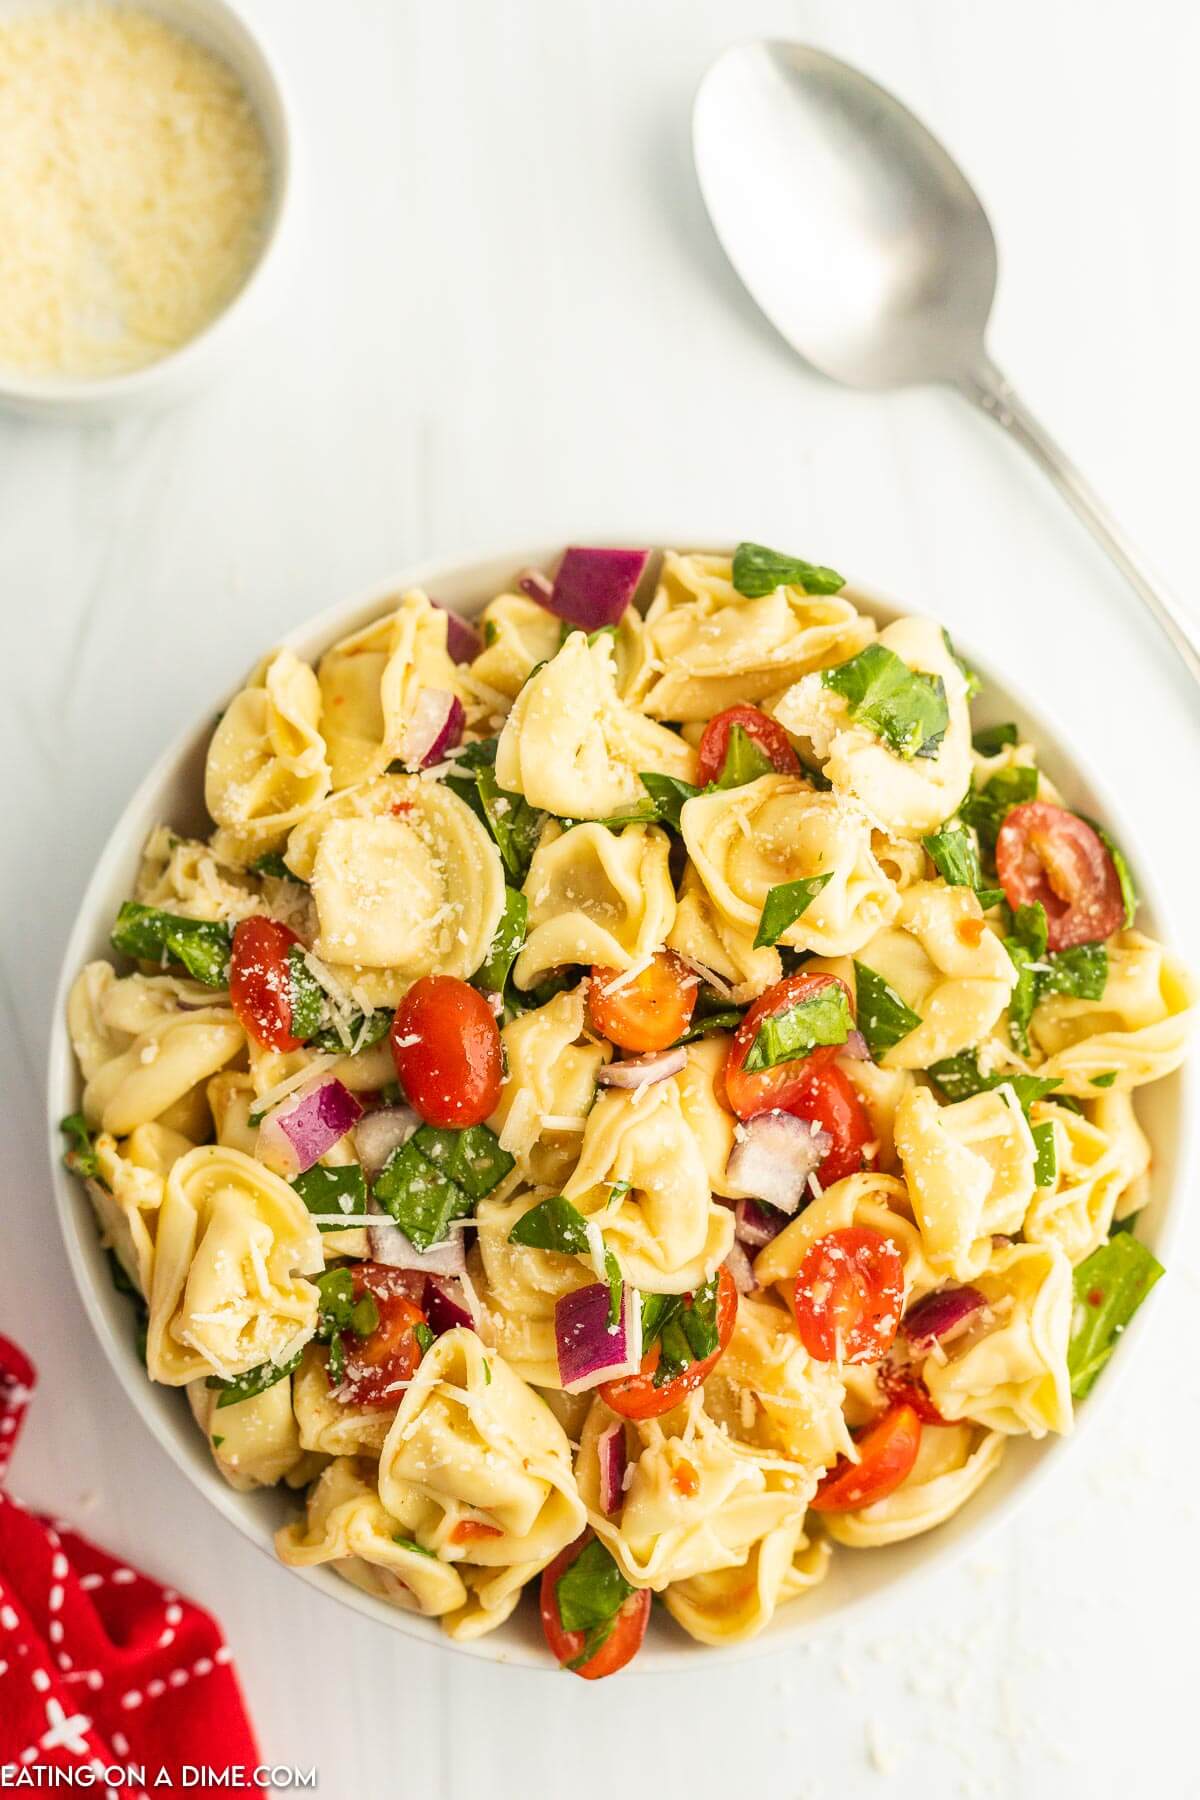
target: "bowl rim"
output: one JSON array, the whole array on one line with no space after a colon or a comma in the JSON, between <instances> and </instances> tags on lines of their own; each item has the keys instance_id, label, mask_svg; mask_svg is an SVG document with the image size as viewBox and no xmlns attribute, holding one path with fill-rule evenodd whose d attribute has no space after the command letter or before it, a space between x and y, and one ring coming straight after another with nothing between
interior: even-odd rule
<instances>
[{"instance_id":1,"label":"bowl rim","mask_svg":"<svg viewBox=\"0 0 1200 1800\"><path fill-rule=\"evenodd\" d=\"M282 1564L274 1551L274 1524L256 1515L255 1504L278 1489L243 1492L231 1488L216 1469L183 1397L168 1418L169 1390L151 1382L127 1331L119 1334L102 1300L108 1284L97 1279L104 1253L89 1200L62 1164L59 1120L78 1105L79 1078L66 1025L66 998L96 933L98 906L115 870L137 860L142 842L131 840L136 820L181 771L210 733L214 708L210 705L166 746L126 802L87 881L64 951L55 991L47 1067L48 1151L56 1209L70 1267L87 1316L132 1407L173 1462L214 1507L273 1564L382 1626L476 1660L558 1673L538 1641L509 1622L472 1641L451 1639L434 1619L402 1610L348 1582L330 1566L298 1567ZM1093 1431L1152 1328L1153 1309L1143 1309L1122 1335L1121 1349L1067 1435L1014 1440L1034 1452L1010 1490L983 1507L969 1506L933 1531L888 1548L894 1551L924 1540L923 1552L818 1617L802 1606L779 1609L767 1630L748 1640L724 1646L703 1645L680 1634L656 1643L653 1632L630 1670L643 1675L682 1671L699 1657L746 1660L812 1639L937 1569L945 1569L1015 1514L1063 1462L1084 1431ZM458 555L425 557L327 607L287 631L276 641L313 659L337 637L359 629L407 587L467 586L475 589L475 600L448 602L457 608L480 607L498 591L493 570L548 566L571 539L532 544L526 540ZM1165 1264L1179 1239L1184 1195L1200 1149L1195 1117L1200 1078L1191 1057L1168 1079L1179 1084L1174 1109L1177 1134L1174 1174L1156 1206L1153 1252ZM1086 780L1086 766L1035 702L1031 705L994 660L977 656L975 644L956 630L955 645L988 681L994 669L1008 709L1015 709L1070 776ZM1100 810L1127 851L1151 928L1169 942L1172 907L1159 888L1136 822L1106 795ZM873 586L849 579L844 592L878 619L912 616L912 611ZM686 544L692 554L730 555L730 545L682 533L655 541L655 555L668 545ZM589 536L590 543L615 547L648 540L638 534Z\"/></svg>"},{"instance_id":2,"label":"bowl rim","mask_svg":"<svg viewBox=\"0 0 1200 1800\"><path fill-rule=\"evenodd\" d=\"M254 311L277 274L293 211L296 155L295 112L282 68L261 33L230 0L153 0L132 0L134 9L150 13L212 53L232 69L249 98L267 146L272 181L264 236L237 290L199 330L159 357L130 369L99 376L58 376L51 372L25 373L0 364L0 403L47 417L93 407L98 410L144 399L161 389L187 384L214 352L221 351ZM214 21L225 42L224 47L206 37L202 16ZM15 15L26 8L19 1L11 10ZM182 12L196 15L195 20L178 16Z\"/></svg>"}]
</instances>

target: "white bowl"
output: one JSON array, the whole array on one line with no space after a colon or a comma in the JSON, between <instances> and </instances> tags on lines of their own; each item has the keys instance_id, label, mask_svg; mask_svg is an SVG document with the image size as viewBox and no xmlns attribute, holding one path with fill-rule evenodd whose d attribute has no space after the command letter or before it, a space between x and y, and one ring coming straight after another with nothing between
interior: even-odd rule
<instances>
[{"instance_id":1,"label":"white bowl","mask_svg":"<svg viewBox=\"0 0 1200 1800\"><path fill-rule=\"evenodd\" d=\"M130 1303L114 1290L87 1195L62 1167L58 1121L78 1106L80 1083L65 1025L67 990L84 961L108 954L108 934L119 905L132 891L143 844L151 827L160 821L203 834L207 828L201 796L204 754L221 698L216 697L198 724L159 760L125 809L87 889L67 950L55 1003L49 1066L49 1125L54 1187L68 1254L87 1311L114 1369L143 1420L192 1482L250 1539L274 1559L273 1531L298 1511L298 1498L288 1492L235 1493L218 1474L181 1391L151 1384L135 1350ZM759 1653L800 1638L914 1575L943 1562L1005 1517L1068 1452L1071 1439L1013 1439L1000 1469L956 1517L925 1536L884 1549L860 1551L837 1547L828 1578L808 1595L779 1610L768 1630L749 1643L718 1651L696 1644L656 1611L634 1671L675 1669L695 1658ZM470 616L526 566L551 566L562 545L540 545L467 561L434 562L402 571L394 580L299 627L284 640L302 657L313 659L331 642L377 617L390 597L414 585ZM984 675L986 721L1015 718L1042 753L1041 759L1069 803L1110 823L1134 866L1149 930L1165 917L1132 821L1116 812L1094 789L1047 719L988 675L987 663L970 644L957 646ZM1194 1077L1183 1071L1142 1091L1138 1107L1155 1149L1151 1200L1141 1217L1138 1233L1163 1261L1168 1260L1186 1185ZM434 1621L397 1610L349 1585L328 1568L293 1569L295 1577L404 1634L496 1662L551 1668L532 1606L526 1602L504 1627L473 1643L452 1643ZM1137 1315L1093 1393L1081 1405L1074 1435L1093 1427L1154 1318L1153 1302ZM885 623L904 610L862 589L850 589L857 603ZM265 647L255 641L246 645L248 667Z\"/></svg>"},{"instance_id":2,"label":"white bowl","mask_svg":"<svg viewBox=\"0 0 1200 1800\"><path fill-rule=\"evenodd\" d=\"M252 324L268 319L281 292L295 185L295 142L291 113L282 78L262 42L226 0L136 0L137 9L152 13L214 52L233 69L246 91L264 134L271 168L271 190L258 253L238 291L202 330L162 357L137 369L95 378L26 374L0 366L0 406L27 416L77 418L156 405L187 392L215 369ZM32 10L32 0L0 0L0 19Z\"/></svg>"}]
</instances>

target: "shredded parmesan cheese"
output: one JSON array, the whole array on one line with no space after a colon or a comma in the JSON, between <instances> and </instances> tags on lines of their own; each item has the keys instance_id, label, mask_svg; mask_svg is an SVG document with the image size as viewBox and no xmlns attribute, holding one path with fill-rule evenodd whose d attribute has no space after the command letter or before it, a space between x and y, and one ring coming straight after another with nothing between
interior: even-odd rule
<instances>
[{"instance_id":1,"label":"shredded parmesan cheese","mask_svg":"<svg viewBox=\"0 0 1200 1800\"><path fill-rule=\"evenodd\" d=\"M97 377L136 368L158 359L201 331L236 294L259 252L272 179L267 144L245 91L232 69L207 50L151 15L132 8L82 3L27 12L0 23L0 363L27 372Z\"/></svg>"}]
</instances>

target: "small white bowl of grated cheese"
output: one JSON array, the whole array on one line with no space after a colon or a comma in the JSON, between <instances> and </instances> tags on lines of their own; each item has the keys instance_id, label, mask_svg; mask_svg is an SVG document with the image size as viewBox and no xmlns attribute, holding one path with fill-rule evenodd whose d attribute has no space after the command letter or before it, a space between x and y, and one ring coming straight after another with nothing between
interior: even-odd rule
<instances>
[{"instance_id":1,"label":"small white bowl of grated cheese","mask_svg":"<svg viewBox=\"0 0 1200 1800\"><path fill-rule=\"evenodd\" d=\"M264 47L225 0L0 0L0 405L33 415L74 417L172 398L206 375L247 324L267 313L278 279L292 177L292 135L284 89Z\"/></svg>"}]
</instances>

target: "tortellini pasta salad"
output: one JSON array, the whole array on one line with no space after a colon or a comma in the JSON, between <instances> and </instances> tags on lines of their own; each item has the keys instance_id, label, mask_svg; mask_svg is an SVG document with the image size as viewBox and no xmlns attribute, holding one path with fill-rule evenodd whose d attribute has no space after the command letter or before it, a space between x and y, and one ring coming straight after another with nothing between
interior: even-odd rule
<instances>
[{"instance_id":1,"label":"tortellini pasta salad","mask_svg":"<svg viewBox=\"0 0 1200 1800\"><path fill-rule=\"evenodd\" d=\"M467 1640L498 1628L534 1586L550 1652L585 1679L614 1673L638 1651L656 1593L675 1627L712 1646L750 1637L822 1579L832 1558L928 1532L970 1502L1016 1434L1063 1433L1160 1268L1135 1232L1154 1152L1137 1119L1137 1091L1181 1063L1192 998L1187 972L1140 927L1131 872L1104 826L1070 811L1013 724L971 725L976 680L934 620L910 616L879 629L832 570L744 543L732 557L571 548L554 574L527 570L470 625L416 590L310 665L283 649L260 664L213 731L206 768L207 842L156 829L111 934L117 959L82 969L68 1011L82 1082L66 1163L86 1183L119 1284L133 1297L149 1379L184 1389L219 1472L239 1490L285 1483L297 1496L277 1551L291 1565L329 1564L348 1581Z\"/></svg>"}]
</instances>

